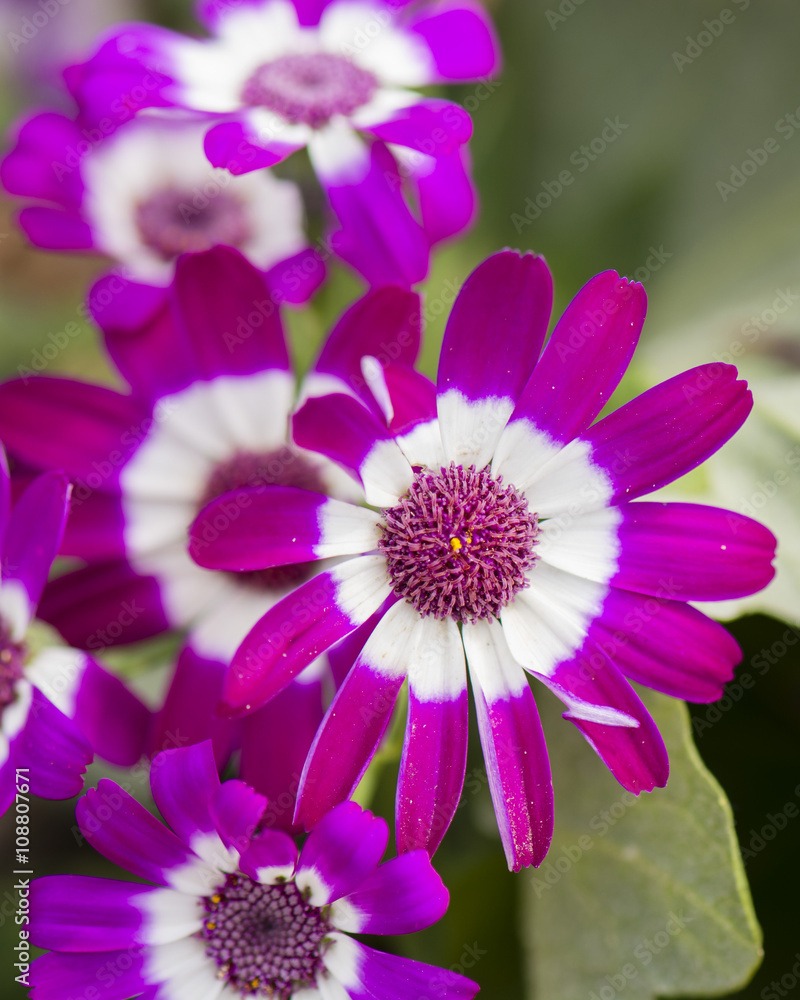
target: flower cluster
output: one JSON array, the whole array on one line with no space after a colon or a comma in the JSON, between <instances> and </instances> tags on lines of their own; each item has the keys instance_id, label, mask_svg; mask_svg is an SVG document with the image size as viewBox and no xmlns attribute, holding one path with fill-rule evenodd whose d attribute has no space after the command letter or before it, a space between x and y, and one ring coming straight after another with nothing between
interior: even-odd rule
<instances>
[{"instance_id":1,"label":"flower cluster","mask_svg":"<svg viewBox=\"0 0 800 1000\"><path fill-rule=\"evenodd\" d=\"M23 376L0 385L0 496L0 809L13 798L15 768L26 768L33 794L54 798L77 796L94 755L123 768L150 761L152 800L167 824L105 777L77 803L78 826L89 844L140 882L62 875L38 879L31 890L31 942L49 951L31 966L36 1000L65 1000L107 982L111 998L357 1000L474 996L478 985L458 974L378 951L348 934L406 935L441 918L449 896L431 864L459 805L467 762L469 676L492 801L509 869L542 864L554 829L548 754L529 677L545 685L620 783L635 795L667 783L665 743L630 681L694 702L716 700L741 655L729 632L692 605L753 594L773 578L774 536L751 518L713 507L640 500L703 463L740 428L753 401L732 365L710 363L676 376L601 418L633 355L646 315L644 288L609 270L581 288L549 335L554 283L543 257L504 249L482 262L463 284L446 327L435 385L416 368L423 330L419 283L428 275L431 247L464 231L476 213L467 146L473 123L459 104L409 88L489 77L499 66L498 45L485 11L472 0L197 0L202 39L139 23L110 28L87 59L64 73L74 113L42 112L18 124L0 173L5 190L24 201L18 223L33 245L52 251L94 251L114 263L91 287L87 307L118 378L116 389L56 375ZM371 286L337 320L306 372L292 355L281 306L303 307L327 277L325 262L334 252ZM409 703L396 794L396 856L384 862L388 825L352 800L384 739L404 687ZM165 691L146 707L102 661L105 648L132 646L165 634L180 636ZM33 612L67 644L38 648ZM305 217L316 212L325 237L313 247ZM306 148L315 180L296 161Z\"/></svg>"}]
</instances>

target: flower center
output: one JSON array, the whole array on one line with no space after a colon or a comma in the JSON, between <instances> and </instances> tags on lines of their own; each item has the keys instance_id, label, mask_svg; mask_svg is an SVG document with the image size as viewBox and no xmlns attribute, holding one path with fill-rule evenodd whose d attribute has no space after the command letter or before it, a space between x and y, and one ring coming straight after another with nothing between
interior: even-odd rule
<instances>
[{"instance_id":1,"label":"flower center","mask_svg":"<svg viewBox=\"0 0 800 1000\"><path fill-rule=\"evenodd\" d=\"M221 463L212 471L198 505L198 511L212 500L231 490L247 487L260 487L272 485L286 486L324 493L326 489L317 467L291 447L286 446L277 450L264 453L240 453ZM300 563L291 565L227 574L238 584L260 591L283 591L304 582L320 569L316 563Z\"/></svg>"},{"instance_id":2,"label":"flower center","mask_svg":"<svg viewBox=\"0 0 800 1000\"><path fill-rule=\"evenodd\" d=\"M142 241L167 262L182 253L205 251L218 244L240 247L251 237L251 227L244 208L239 199L227 192L219 191L209 197L170 186L158 192L136 207L135 220Z\"/></svg>"},{"instance_id":3,"label":"flower center","mask_svg":"<svg viewBox=\"0 0 800 1000\"><path fill-rule=\"evenodd\" d=\"M488 470L464 469L453 464L437 473L418 472L410 489L398 505L383 512L382 538L378 545L386 557L394 592L409 601L420 614L471 622L495 616L526 584L526 575L537 559L534 549L538 532L537 514L531 512L525 499L511 486L502 486L502 480L493 478Z\"/></svg>"},{"instance_id":4,"label":"flower center","mask_svg":"<svg viewBox=\"0 0 800 1000\"><path fill-rule=\"evenodd\" d=\"M336 114L348 115L370 100L378 86L378 81L374 74L355 65L345 57L329 53L284 55L259 67L245 84L242 93L242 101L247 105L264 107L273 111L292 124L305 124L315 128L323 126Z\"/></svg>"},{"instance_id":5,"label":"flower center","mask_svg":"<svg viewBox=\"0 0 800 1000\"><path fill-rule=\"evenodd\" d=\"M13 641L6 625L0 619L0 713L16 699L16 684L24 675L24 666L26 651L24 645Z\"/></svg>"},{"instance_id":6,"label":"flower center","mask_svg":"<svg viewBox=\"0 0 800 1000\"><path fill-rule=\"evenodd\" d=\"M308 905L293 882L276 885L263 885L242 874L230 874L213 894L203 899L206 915L201 933L206 945L206 954L216 962L220 969L219 975L243 995L264 995L276 1000L287 1000L295 992L304 987L314 988L317 974L322 967L321 955L324 937L332 930L321 909Z\"/></svg>"}]
</instances>

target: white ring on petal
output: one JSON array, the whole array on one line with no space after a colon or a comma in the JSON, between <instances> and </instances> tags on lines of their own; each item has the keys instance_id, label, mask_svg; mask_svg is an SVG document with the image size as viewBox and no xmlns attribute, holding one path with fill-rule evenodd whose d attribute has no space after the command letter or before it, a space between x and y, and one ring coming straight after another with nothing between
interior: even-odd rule
<instances>
[{"instance_id":1,"label":"white ring on petal","mask_svg":"<svg viewBox=\"0 0 800 1000\"><path fill-rule=\"evenodd\" d=\"M153 889L152 891L138 894L130 899L131 904L141 911L143 918L143 926L139 932L139 936L142 943L153 945L165 944L193 934L201 930L203 925L204 910L197 896L168 889Z\"/></svg>"},{"instance_id":2,"label":"white ring on petal","mask_svg":"<svg viewBox=\"0 0 800 1000\"><path fill-rule=\"evenodd\" d=\"M498 441L514 408L514 402L508 397L488 397L478 400L468 400L458 389L450 389L437 396L437 409L443 446L447 462L453 462L466 468L473 464L478 471L485 467L491 460Z\"/></svg>"},{"instance_id":3,"label":"white ring on petal","mask_svg":"<svg viewBox=\"0 0 800 1000\"><path fill-rule=\"evenodd\" d=\"M26 677L67 717L74 718L76 697L88 663L88 656L81 651L67 647L52 646L41 650L25 668Z\"/></svg>"}]
</instances>

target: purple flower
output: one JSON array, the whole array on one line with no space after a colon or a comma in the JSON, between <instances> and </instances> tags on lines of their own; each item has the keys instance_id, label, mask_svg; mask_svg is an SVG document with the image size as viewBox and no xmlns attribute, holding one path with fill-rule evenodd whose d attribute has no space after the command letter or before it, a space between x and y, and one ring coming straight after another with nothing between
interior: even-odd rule
<instances>
[{"instance_id":1,"label":"purple flower","mask_svg":"<svg viewBox=\"0 0 800 1000\"><path fill-rule=\"evenodd\" d=\"M34 245L55 250L94 250L118 261L127 279L163 287L171 282L177 257L183 252L202 251L221 243L238 249L294 302L306 299L324 277L322 262L309 250L303 228L303 208L299 188L264 171L236 179L226 171L212 169L203 153L204 126L196 123L141 119L107 134L55 113L41 113L26 121L18 130L16 145L0 164L0 179L8 192L38 201L20 212L20 224ZM293 289L280 279L285 272L303 275L304 280Z\"/></svg>"},{"instance_id":2,"label":"purple flower","mask_svg":"<svg viewBox=\"0 0 800 1000\"><path fill-rule=\"evenodd\" d=\"M51 471L31 481L11 511L10 482L4 454L0 447L0 748L0 815L6 811L15 797L17 768L26 792L47 798L68 798L82 791L84 771L96 752L112 763L127 767L137 762L143 751L150 719L148 710L124 685L83 652L60 646L36 647L36 637L28 631L61 538L68 509L70 488L65 474Z\"/></svg>"},{"instance_id":3,"label":"purple flower","mask_svg":"<svg viewBox=\"0 0 800 1000\"><path fill-rule=\"evenodd\" d=\"M411 371L387 371L375 379L377 404L370 409L341 394L309 400L294 418L295 442L337 461L362 483L371 510L288 487L253 497L252 507L211 545L189 547L201 564L240 572L350 552L352 557L315 577L265 614L238 649L225 683L225 706L232 714L254 710L277 692L314 656L392 601L333 701L304 768L296 817L309 826L354 788L383 735L399 688L408 677L410 706L397 795L397 847L435 849L453 816L463 784L467 738L467 663L470 671L489 782L509 867L541 863L552 832L552 791L546 750L526 671L547 685L566 704L566 713L624 786L635 794L666 783L669 763L659 733L628 679L695 702L716 700L741 653L727 631L686 602L750 594L771 580L774 537L759 524L735 513L697 505L630 502L697 467L735 432L749 412L752 397L732 366L709 364L669 379L593 425L629 364L645 315L645 290L610 271L596 276L576 295L542 351L552 304L552 280L543 258L506 251L489 258L473 273L458 296L446 329L436 387ZM196 538L233 494L208 506L192 528Z\"/></svg>"},{"instance_id":4,"label":"purple flower","mask_svg":"<svg viewBox=\"0 0 800 1000\"><path fill-rule=\"evenodd\" d=\"M65 1000L103 984L119 999L141 995L168 1000L262 997L303 1000L397 1000L426 995L467 1000L476 994L478 985L456 973L377 951L350 938L347 933L406 934L431 925L446 912L449 894L422 850L379 864L389 837L385 822L351 802L339 805L310 833L299 853L286 833L259 828L267 801L241 780L219 782L210 747L206 744L162 753L154 761L150 779L155 802L173 833L115 783L104 779L77 804L77 819L84 836L105 858L154 885L81 876L51 876L35 880L31 887L31 942L52 951L32 963L30 978L36 1000Z\"/></svg>"},{"instance_id":5,"label":"purple flower","mask_svg":"<svg viewBox=\"0 0 800 1000\"><path fill-rule=\"evenodd\" d=\"M275 164L304 147L343 227L335 245L339 253L372 283L414 283L426 275L430 244L465 229L476 207L463 148L472 133L469 115L457 105L407 88L440 82L474 80L496 72L500 59L491 24L478 4L448 0L403 10L405 4L343 0L250 0L234 4L200 0L197 14L216 37L199 41L150 25L126 25L109 34L89 61L68 71L67 81L86 118L99 127L126 113L154 107L171 120L189 112L207 122L205 149L211 164L240 174ZM405 177L417 187L421 225L402 196Z\"/></svg>"},{"instance_id":6,"label":"purple flower","mask_svg":"<svg viewBox=\"0 0 800 1000\"><path fill-rule=\"evenodd\" d=\"M212 736L220 765L243 740L242 776L262 790L289 787L292 773L296 781L323 710L323 682L331 673L324 657L280 703L242 725L213 718L225 667L241 641L262 613L317 569L298 565L243 576L201 569L186 553L186 533L203 504L234 487L249 486L257 491L268 483L301 487L359 502L364 492L331 461L288 444L288 419L295 404L296 386L280 318L262 276L233 249L218 248L181 258L166 299L147 323L141 323L143 293L129 289L110 296L100 315L107 347L129 389L121 392L64 378L32 377L0 385L0 430L13 454L31 468L64 468L74 483L73 505L61 552L83 559L86 566L57 578L46 590L39 613L74 646L91 649L148 638L172 627L189 633L151 739L153 751L174 747L176 737L193 742ZM359 365L363 353L413 363L419 346L420 308L418 295L395 287L370 292L343 317L303 385L304 394L351 390L364 382ZM246 506L234 506L221 515L224 524L247 514ZM283 812L280 825L291 825L293 804ZM212 523L207 537L220 532Z\"/></svg>"}]
</instances>

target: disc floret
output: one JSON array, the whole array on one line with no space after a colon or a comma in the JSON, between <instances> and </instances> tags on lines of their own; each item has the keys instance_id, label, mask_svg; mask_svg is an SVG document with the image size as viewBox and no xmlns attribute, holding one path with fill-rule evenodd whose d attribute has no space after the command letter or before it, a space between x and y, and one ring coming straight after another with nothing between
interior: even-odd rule
<instances>
[{"instance_id":1,"label":"disc floret","mask_svg":"<svg viewBox=\"0 0 800 1000\"><path fill-rule=\"evenodd\" d=\"M420 614L469 622L492 618L527 584L527 574L537 559L534 549L538 533L538 518L513 485L504 486L501 478L494 478L488 468L479 470L452 464L436 473L426 470L418 472L410 489L395 507L383 511L382 536L379 546L386 557L394 592L409 601Z\"/></svg>"}]
</instances>

